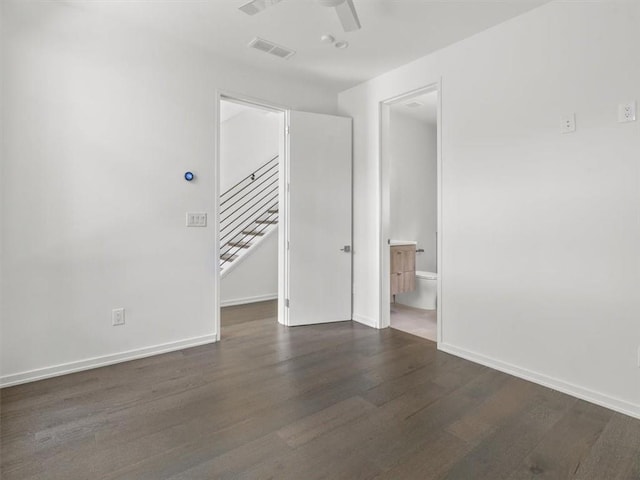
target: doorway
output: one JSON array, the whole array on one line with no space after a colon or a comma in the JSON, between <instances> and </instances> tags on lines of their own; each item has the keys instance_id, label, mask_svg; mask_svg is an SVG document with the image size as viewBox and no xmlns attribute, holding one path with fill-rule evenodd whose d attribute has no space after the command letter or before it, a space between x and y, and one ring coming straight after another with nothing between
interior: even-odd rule
<instances>
[{"instance_id":1,"label":"doorway","mask_svg":"<svg viewBox=\"0 0 640 480\"><path fill-rule=\"evenodd\" d=\"M216 262L217 278L214 295L216 304L214 323L218 341L222 330L220 309L223 277L251 253L257 242L267 237L269 228L277 225L277 255L272 251L269 260L277 262L277 304L273 303L278 323L287 326L298 326L351 320L352 260L351 256L352 144L352 119L344 117L292 110L258 101L220 93L218 97L218 114L223 101L276 114L278 121L278 157L268 155L265 163L245 170L236 182L228 181L229 189L221 188L222 157L225 151L221 117L217 122L217 153L215 161L215 243L214 258ZM245 208L253 197L260 198L255 209L242 214L238 208ZM245 144L255 141L244 132L240 137ZM255 295L254 300L265 300Z\"/></svg>"},{"instance_id":2,"label":"doorway","mask_svg":"<svg viewBox=\"0 0 640 480\"><path fill-rule=\"evenodd\" d=\"M442 332L441 281L442 273L439 268L441 255L440 212L441 199L440 176L441 172L440 145L440 85L432 85L388 100L381 104L381 199L381 293L382 327L388 326L436 342L440 341Z\"/></svg>"},{"instance_id":3,"label":"doorway","mask_svg":"<svg viewBox=\"0 0 640 480\"><path fill-rule=\"evenodd\" d=\"M219 312L219 331L241 322L249 322L267 317L276 317L278 309L279 229L281 222L280 200L284 157L283 141L286 111L277 107L226 95L219 96L218 148L217 245Z\"/></svg>"}]
</instances>

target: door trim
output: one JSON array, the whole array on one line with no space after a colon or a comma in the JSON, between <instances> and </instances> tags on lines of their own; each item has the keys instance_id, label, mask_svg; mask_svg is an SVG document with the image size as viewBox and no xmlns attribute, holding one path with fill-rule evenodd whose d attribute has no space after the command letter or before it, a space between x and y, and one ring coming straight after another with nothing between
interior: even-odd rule
<instances>
[{"instance_id":1,"label":"door trim","mask_svg":"<svg viewBox=\"0 0 640 480\"><path fill-rule=\"evenodd\" d=\"M221 275L219 263L220 255L220 155L220 109L221 101L224 100L279 113L283 123L279 128L280 158L280 180L279 203L283 198L283 172L288 163L288 151L286 144L285 126L288 125L289 107L270 102L227 90L216 89L216 104L214 141L215 145L213 194L214 198L214 268L215 273L214 292L214 323L216 342L221 340L221 304L220 297ZM283 267L283 250L286 240L283 234L285 224L288 220L287 208L280 202L278 233L278 318L278 323L284 323L284 298L285 292L282 286L286 284L286 271Z\"/></svg>"},{"instance_id":2,"label":"door trim","mask_svg":"<svg viewBox=\"0 0 640 480\"><path fill-rule=\"evenodd\" d=\"M283 120L283 125L281 125L281 143L280 150L283 157L280 163L279 213L280 222L278 232L278 321L281 325L290 326L288 305L289 289L289 259L288 250L289 228L289 197L288 193L290 173L290 150L289 146L290 132L290 120L291 110L287 109L284 113Z\"/></svg>"},{"instance_id":3,"label":"door trim","mask_svg":"<svg viewBox=\"0 0 640 480\"><path fill-rule=\"evenodd\" d=\"M390 157L389 151L390 106L424 93L438 92L437 107L437 128L436 132L437 146L436 158L437 178L437 210L436 261L438 274L437 281L437 344L442 343L443 333L443 272L442 264L443 244L442 213L442 97L442 79L427 85L384 100L379 103L379 150L380 154L378 175L379 211L378 231L379 251L379 282L380 286L379 295L380 302L379 307L380 314L378 328L388 328L390 324L390 316L389 251L387 241L390 237L389 226L390 222L389 199L389 179Z\"/></svg>"}]
</instances>

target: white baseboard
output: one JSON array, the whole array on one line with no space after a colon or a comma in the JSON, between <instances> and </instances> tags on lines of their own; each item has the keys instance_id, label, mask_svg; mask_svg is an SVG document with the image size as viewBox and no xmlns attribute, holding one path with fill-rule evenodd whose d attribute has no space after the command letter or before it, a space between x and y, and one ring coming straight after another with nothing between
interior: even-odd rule
<instances>
[{"instance_id":1,"label":"white baseboard","mask_svg":"<svg viewBox=\"0 0 640 480\"><path fill-rule=\"evenodd\" d=\"M114 354L106 355L28 371L20 373L11 374L0 377L0 388L2 388L68 374L114 364L174 351L215 342L217 337L216 333L153 346L147 347Z\"/></svg>"},{"instance_id":2,"label":"white baseboard","mask_svg":"<svg viewBox=\"0 0 640 480\"><path fill-rule=\"evenodd\" d=\"M438 343L438 349L451 354L488 367L532 382L615 411L626 415L640 419L640 405L638 405L604 394L555 378L526 369L474 352L470 351L442 342Z\"/></svg>"},{"instance_id":3,"label":"white baseboard","mask_svg":"<svg viewBox=\"0 0 640 480\"><path fill-rule=\"evenodd\" d=\"M223 307L239 305L259 302L278 299L278 292L275 293L249 297L226 300L221 301L220 306Z\"/></svg>"},{"instance_id":4,"label":"white baseboard","mask_svg":"<svg viewBox=\"0 0 640 480\"><path fill-rule=\"evenodd\" d=\"M380 329L380 327L379 322L374 319L359 314L353 313L353 321L357 322L369 327L373 328Z\"/></svg>"}]
</instances>

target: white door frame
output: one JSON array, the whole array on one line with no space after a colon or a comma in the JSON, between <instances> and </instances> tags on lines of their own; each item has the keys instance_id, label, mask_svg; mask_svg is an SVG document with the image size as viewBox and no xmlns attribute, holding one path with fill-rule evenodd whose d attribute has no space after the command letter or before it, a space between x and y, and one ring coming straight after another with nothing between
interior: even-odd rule
<instances>
[{"instance_id":1,"label":"white door frame","mask_svg":"<svg viewBox=\"0 0 640 480\"><path fill-rule=\"evenodd\" d=\"M222 100L230 101L265 110L281 113L281 124L279 130L280 140L279 157L279 213L278 236L278 323L285 323L285 306L284 301L287 269L285 261L286 229L288 225L288 207L284 204L285 196L284 188L288 174L288 143L286 139L285 129L289 122L289 107L276 104L237 93L220 89L216 90L215 147L214 170L214 243L215 278L214 295L214 325L217 342L221 337L221 315L220 296L221 274L219 263L220 259L220 195L221 191L220 180L220 106Z\"/></svg>"},{"instance_id":2,"label":"white door frame","mask_svg":"<svg viewBox=\"0 0 640 480\"><path fill-rule=\"evenodd\" d=\"M389 172L391 160L389 150L390 118L390 106L426 93L438 92L437 107L437 129L436 133L437 153L437 231L436 241L437 249L436 255L437 271L437 344L442 343L443 323L442 281L443 277L442 260L443 244L442 215L442 84L440 79L436 82L381 101L379 107L380 128L379 193L380 203L379 207L380 215L379 221L380 303L380 328L386 328L390 326L390 265L388 240L390 236L390 199Z\"/></svg>"}]
</instances>

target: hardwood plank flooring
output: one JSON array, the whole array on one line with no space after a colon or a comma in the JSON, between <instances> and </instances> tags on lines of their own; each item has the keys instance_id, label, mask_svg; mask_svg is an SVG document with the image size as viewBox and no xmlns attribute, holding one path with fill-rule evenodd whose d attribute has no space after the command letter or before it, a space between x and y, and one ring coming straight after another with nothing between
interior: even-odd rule
<instances>
[{"instance_id":1,"label":"hardwood plank flooring","mask_svg":"<svg viewBox=\"0 0 640 480\"><path fill-rule=\"evenodd\" d=\"M277 325L275 301L223 309L222 342L9 388L0 391L0 477L4 480L61 479L65 480L312 479L449 479L456 480L537 479L640 480L640 421L435 350L435 343L392 329L377 331L351 322L290 328Z\"/></svg>"}]
</instances>

